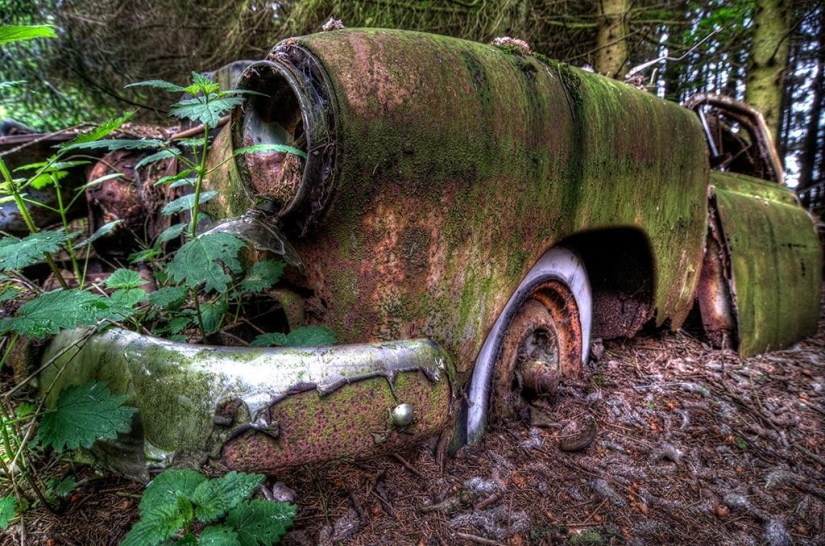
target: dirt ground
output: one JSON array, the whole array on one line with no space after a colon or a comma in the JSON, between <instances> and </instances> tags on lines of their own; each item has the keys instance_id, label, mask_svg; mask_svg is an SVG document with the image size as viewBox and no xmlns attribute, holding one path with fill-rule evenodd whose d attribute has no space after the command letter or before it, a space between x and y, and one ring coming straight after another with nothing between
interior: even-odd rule
<instances>
[{"instance_id":1,"label":"dirt ground","mask_svg":"<svg viewBox=\"0 0 825 546\"><path fill-rule=\"evenodd\" d=\"M428 447L373 461L306 468L279 477L282 493L294 492L299 514L282 544L415 545L502 544L737 544L825 544L825 320L821 319L817 335L789 349L741 360L731 351L712 350L687 333L653 332L628 340L604 342L602 356L588 368L579 384L563 386L555 399L533 409L530 422L498 423L477 446L463 448L440 469ZM27 512L23 524L12 526L2 544L116 544L136 519L141 485L98 475L88 468L77 470L82 485L67 500L65 512L58 517L38 507ZM583 451L562 451L558 446L594 430L595 438ZM58 477L70 470L64 462L45 471Z\"/></svg>"}]
</instances>

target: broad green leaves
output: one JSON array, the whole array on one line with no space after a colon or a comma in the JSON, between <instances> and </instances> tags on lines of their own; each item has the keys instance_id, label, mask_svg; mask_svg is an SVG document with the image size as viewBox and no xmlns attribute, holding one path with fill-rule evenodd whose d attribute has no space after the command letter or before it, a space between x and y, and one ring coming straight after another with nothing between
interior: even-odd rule
<instances>
[{"instance_id":1,"label":"broad green leaves","mask_svg":"<svg viewBox=\"0 0 825 546\"><path fill-rule=\"evenodd\" d=\"M187 243L178 250L173 259L168 265L167 272L176 283L182 283L193 288L203 284L206 292L215 291L222 293L226 292L233 277L226 273L225 267L235 274L242 272L241 264L238 259L238 253L246 244L233 235L226 233L216 233L201 236Z\"/></svg>"},{"instance_id":2,"label":"broad green leaves","mask_svg":"<svg viewBox=\"0 0 825 546\"><path fill-rule=\"evenodd\" d=\"M283 273L285 265L283 262L278 262L271 260L263 260L258 262L254 263L241 282L242 289L248 292L260 292L269 289L279 281Z\"/></svg>"},{"instance_id":3,"label":"broad green leaves","mask_svg":"<svg viewBox=\"0 0 825 546\"><path fill-rule=\"evenodd\" d=\"M0 334L15 332L41 339L46 336L56 334L61 330L83 326L91 326L102 320L111 316L110 305L106 296L76 290L57 290L39 296L21 306L15 317L8 317L0 320Z\"/></svg>"},{"instance_id":4,"label":"broad green leaves","mask_svg":"<svg viewBox=\"0 0 825 546\"><path fill-rule=\"evenodd\" d=\"M280 144L259 144L240 148L233 150L233 155L237 156L238 155L254 153L272 153L276 152L293 154L307 160L307 154L301 150L291 146Z\"/></svg>"},{"instance_id":5,"label":"broad green leaves","mask_svg":"<svg viewBox=\"0 0 825 546\"><path fill-rule=\"evenodd\" d=\"M36 439L46 446L50 446L59 452L80 447L90 448L97 439L114 439L119 432L129 432L132 415L137 409L123 406L127 396L114 396L103 383L91 381L85 385L70 387L61 392L54 410L47 412L42 418Z\"/></svg>"},{"instance_id":6,"label":"broad green leaves","mask_svg":"<svg viewBox=\"0 0 825 546\"><path fill-rule=\"evenodd\" d=\"M162 212L165 215L170 215L189 210L194 206L195 194L187 194L168 203L163 207ZM199 196L198 205L202 204L211 200L218 196L220 192L214 191L206 191Z\"/></svg>"},{"instance_id":7,"label":"broad green leaves","mask_svg":"<svg viewBox=\"0 0 825 546\"><path fill-rule=\"evenodd\" d=\"M118 269L107 278L106 283L106 287L114 289L127 289L136 288L148 282L140 276L140 274L136 271L125 269Z\"/></svg>"},{"instance_id":8,"label":"broad green leaves","mask_svg":"<svg viewBox=\"0 0 825 546\"><path fill-rule=\"evenodd\" d=\"M296 506L285 503L277 503L261 500L253 500L239 506L231 511L226 519L226 523L238 531L241 546L261 546L275 544L285 535L296 514Z\"/></svg>"},{"instance_id":9,"label":"broad green leaves","mask_svg":"<svg viewBox=\"0 0 825 546\"><path fill-rule=\"evenodd\" d=\"M295 505L258 500L247 500L264 479L262 475L231 472L217 479L209 480L201 474L191 470L167 470L158 476L148 487L139 508L141 520L129 531L121 545L138 546L161 544L176 535L179 529L183 528L187 531L177 544L200 544L252 546L267 546L277 543L291 524L296 512ZM196 520L210 524L202 529L198 539L191 533L192 525ZM224 524L216 523L225 518Z\"/></svg>"},{"instance_id":10,"label":"broad green leaves","mask_svg":"<svg viewBox=\"0 0 825 546\"><path fill-rule=\"evenodd\" d=\"M295 329L288 334L278 333L268 333L257 336L250 345L258 347L280 346L297 347L304 347L330 345L337 342L334 332L328 328L315 325Z\"/></svg>"},{"instance_id":11,"label":"broad green leaves","mask_svg":"<svg viewBox=\"0 0 825 546\"><path fill-rule=\"evenodd\" d=\"M64 231L41 231L29 235L21 239L10 236L0 238L0 271L20 270L32 264L43 261L44 255L58 252L68 239Z\"/></svg>"},{"instance_id":12,"label":"broad green leaves","mask_svg":"<svg viewBox=\"0 0 825 546\"><path fill-rule=\"evenodd\" d=\"M213 94L210 101L207 97L201 96L182 100L170 109L171 114L181 119L186 119L198 122L211 127L216 127L222 116L229 112L231 109L243 103L243 97L233 96L219 97Z\"/></svg>"},{"instance_id":13,"label":"broad green leaves","mask_svg":"<svg viewBox=\"0 0 825 546\"><path fill-rule=\"evenodd\" d=\"M220 478L210 480L199 485L191 495L192 502L197 505L196 518L200 521L206 523L213 522L226 515L226 513L252 494L262 481L264 477L260 475L232 471Z\"/></svg>"},{"instance_id":14,"label":"broad green leaves","mask_svg":"<svg viewBox=\"0 0 825 546\"><path fill-rule=\"evenodd\" d=\"M131 119L135 113L135 111L127 113L120 117L111 119L99 125L94 129L88 132L79 135L71 141L60 146L59 148L64 151L77 148L84 144L86 144L100 140L117 130L125 123Z\"/></svg>"},{"instance_id":15,"label":"broad green leaves","mask_svg":"<svg viewBox=\"0 0 825 546\"><path fill-rule=\"evenodd\" d=\"M28 40L39 38L56 38L54 27L46 25L28 26L21 26L7 25L5 26L0 26L0 45L13 42Z\"/></svg>"},{"instance_id":16,"label":"broad green leaves","mask_svg":"<svg viewBox=\"0 0 825 546\"><path fill-rule=\"evenodd\" d=\"M13 496L11 497L0 497L0 528L5 530L8 526L9 521L15 517L18 506L18 500Z\"/></svg>"}]
</instances>

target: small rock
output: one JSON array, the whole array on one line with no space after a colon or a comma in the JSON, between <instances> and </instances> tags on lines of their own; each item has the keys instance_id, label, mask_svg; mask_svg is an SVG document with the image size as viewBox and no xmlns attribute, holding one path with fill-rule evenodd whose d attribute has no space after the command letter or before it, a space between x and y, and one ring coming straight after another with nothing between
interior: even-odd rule
<instances>
[{"instance_id":1,"label":"small rock","mask_svg":"<svg viewBox=\"0 0 825 546\"><path fill-rule=\"evenodd\" d=\"M287 486L282 482L277 482L271 487L272 495L271 501L276 502L294 503L296 498L296 492Z\"/></svg>"},{"instance_id":2,"label":"small rock","mask_svg":"<svg viewBox=\"0 0 825 546\"><path fill-rule=\"evenodd\" d=\"M728 493L722 498L725 505L734 510L749 512L752 510L752 506L749 500L744 495L736 493Z\"/></svg>"},{"instance_id":3,"label":"small rock","mask_svg":"<svg viewBox=\"0 0 825 546\"><path fill-rule=\"evenodd\" d=\"M354 509L350 508L344 515L337 519L333 525L331 539L333 543L341 542L353 536L359 532L363 526L363 523Z\"/></svg>"},{"instance_id":4,"label":"small rock","mask_svg":"<svg viewBox=\"0 0 825 546\"><path fill-rule=\"evenodd\" d=\"M771 546L790 546L793 542L790 533L786 530L781 522L777 520L769 520L765 526L765 541Z\"/></svg>"},{"instance_id":5,"label":"small rock","mask_svg":"<svg viewBox=\"0 0 825 546\"><path fill-rule=\"evenodd\" d=\"M533 427L540 427L549 428L553 427L557 424L554 419L550 417L547 413L536 407L531 405L529 406L530 418L530 425Z\"/></svg>"},{"instance_id":6,"label":"small rock","mask_svg":"<svg viewBox=\"0 0 825 546\"><path fill-rule=\"evenodd\" d=\"M522 448L528 450L536 448L541 447L542 443L541 433L540 429L534 427L529 430L529 438L518 445Z\"/></svg>"},{"instance_id":7,"label":"small rock","mask_svg":"<svg viewBox=\"0 0 825 546\"><path fill-rule=\"evenodd\" d=\"M597 362L601 360L604 355L605 350L604 345L601 339L596 339L591 342L590 354L592 360Z\"/></svg>"},{"instance_id":8,"label":"small rock","mask_svg":"<svg viewBox=\"0 0 825 546\"><path fill-rule=\"evenodd\" d=\"M659 446L650 453L649 460L652 462L657 462L664 459L670 460L678 465L683 457L684 453L672 444L663 441Z\"/></svg>"},{"instance_id":9,"label":"small rock","mask_svg":"<svg viewBox=\"0 0 825 546\"><path fill-rule=\"evenodd\" d=\"M488 495L499 492L503 492L504 488L498 483L492 480L485 480L480 477L474 477L465 482L465 486L473 490L476 494L483 495Z\"/></svg>"},{"instance_id":10,"label":"small rock","mask_svg":"<svg viewBox=\"0 0 825 546\"><path fill-rule=\"evenodd\" d=\"M604 479L598 478L591 481L590 485L593 490L600 498L609 500L614 505L621 508L626 508L627 503L623 497L611 486Z\"/></svg>"}]
</instances>

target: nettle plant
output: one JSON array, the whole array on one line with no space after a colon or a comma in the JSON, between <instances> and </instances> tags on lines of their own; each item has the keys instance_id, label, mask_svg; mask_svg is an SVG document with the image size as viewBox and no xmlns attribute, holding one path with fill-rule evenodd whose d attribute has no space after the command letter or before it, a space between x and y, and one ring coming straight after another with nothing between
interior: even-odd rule
<instances>
[{"instance_id":1,"label":"nettle plant","mask_svg":"<svg viewBox=\"0 0 825 546\"><path fill-rule=\"evenodd\" d=\"M184 470L168 470L158 476L147 489L139 507L141 519L129 532L121 544L125 546L149 546L162 544L176 536L181 536L175 544L198 544L252 546L276 544L291 524L296 512L295 505L264 500L248 500L249 496L260 486L264 476L233 471L217 479L208 480L205 476L195 471ZM199 538L194 534L197 527Z\"/></svg>"},{"instance_id":2,"label":"nettle plant","mask_svg":"<svg viewBox=\"0 0 825 546\"><path fill-rule=\"evenodd\" d=\"M243 298L264 292L278 283L286 267L283 260L260 259L249 265L242 254L247 247L280 255L290 264L300 266L299 258L274 227L254 211L200 232L201 205L218 196L216 191L204 191L204 183L212 171L206 167L210 133L230 110L243 102L240 90L226 90L195 72L188 87L157 80L134 84L162 89L183 96L169 112L177 118L200 125L202 132L198 137L171 142L157 139L124 140L110 137L132 118L133 112L111 120L59 147L47 160L10 171L0 156L0 202L14 202L30 234L21 238L6 234L0 241L0 303L17 308L13 315L0 320L0 333L3 337L0 370L6 364L22 339L43 339L69 328L88 327L87 338L103 328L115 325L180 341L205 340L242 309ZM148 154L134 168L175 157L184 169L157 181L185 194L164 205L162 214L184 219L161 233L147 248L133 256L133 262L151 262L157 290L143 290L150 281L135 270L120 267L100 283L87 281L94 241L117 229L120 220L108 223L86 238L70 219L69 211L84 192L120 174L112 174L93 180L68 195L61 183L71 169L90 163L78 154L90 151L140 150ZM48 507L75 484L72 478L44 486L33 463L47 448L59 453L66 449L88 448L98 439L115 438L119 432L128 432L135 409L124 406L127 397L113 395L105 385L94 381L62 391L54 408L44 409L50 386L37 404L12 404L11 397L37 375L37 371L0 398L0 487L5 479L13 495L0 496L0 529L29 506L28 491ZM294 514L294 508L246 500L264 477L233 473L211 482L196 472L167 471L156 477L140 507L142 520L129 535L135 544L161 543L183 531L181 543L196 542L222 544L271 544L279 539ZM256 346L333 344L336 338L327 328L311 326L284 333L261 334L250 343ZM307 157L300 149L282 145L261 145L235 150L233 154L278 152ZM60 218L59 224L45 229L37 226L29 210L45 207ZM57 288L50 290L30 279L27 271L45 263ZM32 198L32 190L53 190L56 202L48 204ZM46 36L43 30L28 33L15 26L11 39ZM167 252L167 242L181 240L178 250ZM5 36L0 26L0 45Z\"/></svg>"}]
</instances>

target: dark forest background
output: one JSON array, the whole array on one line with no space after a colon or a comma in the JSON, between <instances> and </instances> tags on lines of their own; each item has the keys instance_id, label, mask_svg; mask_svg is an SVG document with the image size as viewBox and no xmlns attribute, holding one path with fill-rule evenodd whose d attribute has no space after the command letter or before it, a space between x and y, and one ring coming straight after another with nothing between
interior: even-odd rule
<instances>
[{"instance_id":1,"label":"dark forest background","mask_svg":"<svg viewBox=\"0 0 825 546\"><path fill-rule=\"evenodd\" d=\"M822 119L825 94L825 3L821 0L404 0L292 0L283 2L211 0L0 0L0 24L53 24L59 38L8 45L0 50L0 81L26 81L4 90L0 100L0 114L42 130L52 130L83 121L96 121L139 104L145 122L160 122L168 96L147 94L144 88L125 88L126 84L149 79L163 79L183 83L191 71L211 71L233 60L261 58L284 37L318 31L329 17L340 18L347 27L363 26L414 29L487 42L502 35L526 40L534 51L623 80L631 69L660 58L641 72L650 91L679 102L698 92L719 92L747 101L764 114L787 170L790 184L803 188L819 184L825 172L825 127Z\"/></svg>"}]
</instances>

